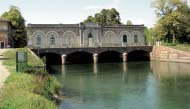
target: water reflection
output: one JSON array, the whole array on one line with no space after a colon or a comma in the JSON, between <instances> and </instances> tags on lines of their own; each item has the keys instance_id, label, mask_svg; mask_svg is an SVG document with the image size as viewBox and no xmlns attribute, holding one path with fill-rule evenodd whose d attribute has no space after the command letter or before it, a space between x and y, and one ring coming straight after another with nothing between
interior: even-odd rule
<instances>
[{"instance_id":1,"label":"water reflection","mask_svg":"<svg viewBox=\"0 0 190 109\"><path fill-rule=\"evenodd\" d=\"M109 63L101 64L71 65L67 65L59 67L54 67L58 73L56 76L64 83L64 91L65 97L63 102L60 108L63 109L126 109L186 109L190 108L190 69L189 64L178 63L160 62L132 62L128 63Z\"/></svg>"},{"instance_id":2,"label":"water reflection","mask_svg":"<svg viewBox=\"0 0 190 109\"><path fill-rule=\"evenodd\" d=\"M160 79L164 78L165 77L183 76L190 76L190 64L182 63L176 63L166 62L162 62L152 61L151 64L151 69L154 74Z\"/></svg>"}]
</instances>

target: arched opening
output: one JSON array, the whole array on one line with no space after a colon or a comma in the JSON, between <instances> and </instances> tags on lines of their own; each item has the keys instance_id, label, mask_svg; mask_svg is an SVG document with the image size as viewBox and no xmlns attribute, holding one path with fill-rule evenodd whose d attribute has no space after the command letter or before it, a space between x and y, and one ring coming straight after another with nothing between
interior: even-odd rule
<instances>
[{"instance_id":1,"label":"arched opening","mask_svg":"<svg viewBox=\"0 0 190 109\"><path fill-rule=\"evenodd\" d=\"M67 54L66 63L69 64L84 64L93 63L93 55L91 53L83 52L75 52L73 53L72 53L68 55Z\"/></svg>"},{"instance_id":2,"label":"arched opening","mask_svg":"<svg viewBox=\"0 0 190 109\"><path fill-rule=\"evenodd\" d=\"M50 45L55 45L55 39L54 35L51 35L50 40Z\"/></svg>"},{"instance_id":3,"label":"arched opening","mask_svg":"<svg viewBox=\"0 0 190 109\"><path fill-rule=\"evenodd\" d=\"M62 64L61 61L61 56L59 54L53 53L42 53L41 52L40 57L45 59L46 63L46 65L61 65Z\"/></svg>"},{"instance_id":4,"label":"arched opening","mask_svg":"<svg viewBox=\"0 0 190 109\"><path fill-rule=\"evenodd\" d=\"M127 35L123 35L123 43L127 43Z\"/></svg>"},{"instance_id":5,"label":"arched opening","mask_svg":"<svg viewBox=\"0 0 190 109\"><path fill-rule=\"evenodd\" d=\"M136 35L134 35L134 43L138 43L138 36Z\"/></svg>"},{"instance_id":6,"label":"arched opening","mask_svg":"<svg viewBox=\"0 0 190 109\"><path fill-rule=\"evenodd\" d=\"M142 50L134 50L136 51L129 52L127 55L127 59L129 62L132 61L150 61L150 53Z\"/></svg>"},{"instance_id":7,"label":"arched opening","mask_svg":"<svg viewBox=\"0 0 190 109\"><path fill-rule=\"evenodd\" d=\"M88 44L91 48L93 45L93 37L92 33L89 33L88 36Z\"/></svg>"},{"instance_id":8,"label":"arched opening","mask_svg":"<svg viewBox=\"0 0 190 109\"><path fill-rule=\"evenodd\" d=\"M41 36L39 34L36 38L36 45L41 45Z\"/></svg>"},{"instance_id":9,"label":"arched opening","mask_svg":"<svg viewBox=\"0 0 190 109\"><path fill-rule=\"evenodd\" d=\"M98 62L100 63L104 63L117 62L121 62L122 61L122 57L121 53L114 51L107 51L100 53L98 56Z\"/></svg>"}]
</instances>

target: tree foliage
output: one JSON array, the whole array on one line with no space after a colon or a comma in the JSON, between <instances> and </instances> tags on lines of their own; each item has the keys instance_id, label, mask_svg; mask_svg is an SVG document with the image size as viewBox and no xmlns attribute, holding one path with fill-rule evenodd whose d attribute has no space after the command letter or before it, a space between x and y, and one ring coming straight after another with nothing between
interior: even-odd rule
<instances>
[{"instance_id":1,"label":"tree foliage","mask_svg":"<svg viewBox=\"0 0 190 109\"><path fill-rule=\"evenodd\" d=\"M190 7L186 4L188 3L180 0L155 0L152 5L155 9L158 19L157 23L154 28L154 31L155 29L157 39L163 40L167 42L171 42L175 43L176 41L180 43L190 43Z\"/></svg>"},{"instance_id":2,"label":"tree foliage","mask_svg":"<svg viewBox=\"0 0 190 109\"><path fill-rule=\"evenodd\" d=\"M131 20L127 20L127 23L125 24L129 25L133 25L132 21Z\"/></svg>"},{"instance_id":3,"label":"tree foliage","mask_svg":"<svg viewBox=\"0 0 190 109\"><path fill-rule=\"evenodd\" d=\"M114 8L110 9L102 9L101 12L95 14L93 18L93 16L89 16L85 21L84 19L84 23L90 23L88 22L94 23L98 23L103 25L104 24L108 25L121 24L121 21L119 12Z\"/></svg>"},{"instance_id":4,"label":"tree foliage","mask_svg":"<svg viewBox=\"0 0 190 109\"><path fill-rule=\"evenodd\" d=\"M17 47L25 47L27 42L26 34L25 21L18 7L14 6L11 6L9 10L9 11L6 12L1 15L1 18L6 19L10 21L11 21L13 28L13 32L12 30L13 34L14 46Z\"/></svg>"}]
</instances>

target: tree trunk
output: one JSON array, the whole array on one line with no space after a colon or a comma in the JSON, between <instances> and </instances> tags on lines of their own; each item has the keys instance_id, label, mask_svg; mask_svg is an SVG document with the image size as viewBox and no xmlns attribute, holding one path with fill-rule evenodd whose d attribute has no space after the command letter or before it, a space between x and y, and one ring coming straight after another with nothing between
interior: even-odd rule
<instances>
[{"instance_id":1,"label":"tree trunk","mask_svg":"<svg viewBox=\"0 0 190 109\"><path fill-rule=\"evenodd\" d=\"M173 44L175 44L175 34L173 34Z\"/></svg>"}]
</instances>

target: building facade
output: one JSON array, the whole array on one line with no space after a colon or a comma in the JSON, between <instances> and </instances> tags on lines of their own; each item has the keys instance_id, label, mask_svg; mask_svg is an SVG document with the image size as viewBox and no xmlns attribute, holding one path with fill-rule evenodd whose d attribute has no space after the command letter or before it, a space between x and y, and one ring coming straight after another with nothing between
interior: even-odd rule
<instances>
[{"instance_id":1,"label":"building facade","mask_svg":"<svg viewBox=\"0 0 190 109\"><path fill-rule=\"evenodd\" d=\"M12 27L10 21L2 19L0 19L0 49L5 48L13 47L14 45L14 43L12 37Z\"/></svg>"},{"instance_id":2,"label":"building facade","mask_svg":"<svg viewBox=\"0 0 190 109\"><path fill-rule=\"evenodd\" d=\"M91 47L115 47L145 45L144 25L101 25L93 23L81 23L79 24L28 24L27 28L28 46L28 47L35 48L66 48Z\"/></svg>"}]
</instances>

